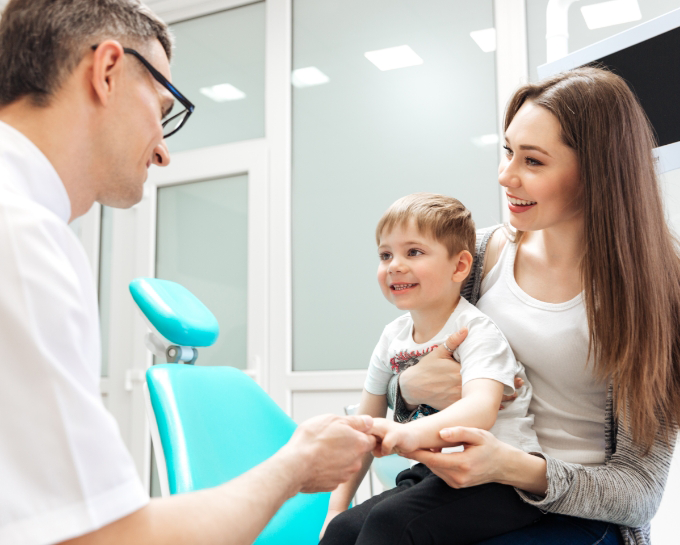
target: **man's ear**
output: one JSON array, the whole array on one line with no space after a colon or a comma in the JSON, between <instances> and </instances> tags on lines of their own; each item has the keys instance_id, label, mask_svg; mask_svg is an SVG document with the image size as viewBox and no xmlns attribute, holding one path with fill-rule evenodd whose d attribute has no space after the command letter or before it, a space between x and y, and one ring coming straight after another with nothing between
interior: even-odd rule
<instances>
[{"instance_id":1,"label":"man's ear","mask_svg":"<svg viewBox=\"0 0 680 545\"><path fill-rule=\"evenodd\" d=\"M465 280L469 273L473 262L473 258L470 252L466 250L463 250L453 257L454 263L456 263L456 267L453 274L452 279L455 282L461 283Z\"/></svg>"},{"instance_id":2,"label":"man's ear","mask_svg":"<svg viewBox=\"0 0 680 545\"><path fill-rule=\"evenodd\" d=\"M123 68L125 54L122 46L118 41L112 40L107 40L98 45L97 49L93 53L93 60L92 69L89 74L92 91L102 105L108 105L112 95L117 89Z\"/></svg>"}]
</instances>

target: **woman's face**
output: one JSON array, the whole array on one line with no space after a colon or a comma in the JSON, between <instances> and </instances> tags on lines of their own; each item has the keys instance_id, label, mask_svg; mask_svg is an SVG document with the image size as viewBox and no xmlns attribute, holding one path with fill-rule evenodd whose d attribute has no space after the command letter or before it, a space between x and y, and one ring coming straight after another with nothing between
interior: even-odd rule
<instances>
[{"instance_id":1,"label":"woman's face","mask_svg":"<svg viewBox=\"0 0 680 545\"><path fill-rule=\"evenodd\" d=\"M505 153L499 166L499 182L504 189L508 198L511 226L523 231L532 231L570 224L581 224L583 219L580 191L578 160L576 152L562 141L560 124L555 116L546 109L527 100L520 108L507 129L505 141Z\"/></svg>"}]
</instances>

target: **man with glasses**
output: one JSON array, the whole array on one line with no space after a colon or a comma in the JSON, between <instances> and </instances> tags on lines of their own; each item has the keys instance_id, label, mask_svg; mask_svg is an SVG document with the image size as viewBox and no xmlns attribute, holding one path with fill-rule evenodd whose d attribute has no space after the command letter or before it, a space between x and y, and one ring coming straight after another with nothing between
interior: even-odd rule
<instances>
[{"instance_id":1,"label":"man with glasses","mask_svg":"<svg viewBox=\"0 0 680 545\"><path fill-rule=\"evenodd\" d=\"M302 424L285 447L267 461L238 478L214 489L149 501L114 422L101 403L99 391L100 349L96 292L84 251L67 223L87 212L94 202L125 208L139 202L150 165L166 166L170 159L164 140L183 127L195 107L170 82L171 39L167 27L136 0L10 0L0 20L0 304L0 539L2 545L59 543L94 544L251 543L284 501L298 492L330 490L359 468L361 456L376 444L366 433L371 420L322 416Z\"/></svg>"}]
</instances>

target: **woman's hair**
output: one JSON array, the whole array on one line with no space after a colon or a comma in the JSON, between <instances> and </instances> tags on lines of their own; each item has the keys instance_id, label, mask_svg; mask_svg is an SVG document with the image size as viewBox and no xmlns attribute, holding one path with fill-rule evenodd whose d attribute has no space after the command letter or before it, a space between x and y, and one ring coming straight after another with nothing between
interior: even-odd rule
<instances>
[{"instance_id":1,"label":"woman's hair","mask_svg":"<svg viewBox=\"0 0 680 545\"><path fill-rule=\"evenodd\" d=\"M589 67L565 72L548 79L521 87L509 101L504 126L506 130L523 103L528 100L550 111L560 121L562 141L577 152L584 219L584 254L580 265L589 328L590 352L594 357L596 374L599 378L612 381L615 395L615 413L631 429L634 440L648 449L659 434L668 441L668 429L676 427L680 421L680 260L677 243L667 225L652 152L655 140L649 121L633 93L622 78L606 70Z\"/></svg>"},{"instance_id":2,"label":"woman's hair","mask_svg":"<svg viewBox=\"0 0 680 545\"><path fill-rule=\"evenodd\" d=\"M126 47L143 47L153 40L158 40L164 49L169 61L172 53L172 37L167 26L138 0L11 0L5 9L0 20L0 107L9 104L28 95L37 106L45 106L93 45L107 39L117 39Z\"/></svg>"}]
</instances>

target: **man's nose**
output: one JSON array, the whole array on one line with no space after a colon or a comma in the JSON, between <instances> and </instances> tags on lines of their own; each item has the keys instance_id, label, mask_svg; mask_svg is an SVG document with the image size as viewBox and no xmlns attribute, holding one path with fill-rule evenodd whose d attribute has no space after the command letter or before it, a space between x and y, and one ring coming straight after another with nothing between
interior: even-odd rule
<instances>
[{"instance_id":1,"label":"man's nose","mask_svg":"<svg viewBox=\"0 0 680 545\"><path fill-rule=\"evenodd\" d=\"M156 147L153 151L152 163L158 166L165 166L169 165L170 161L170 154L164 139Z\"/></svg>"}]
</instances>

